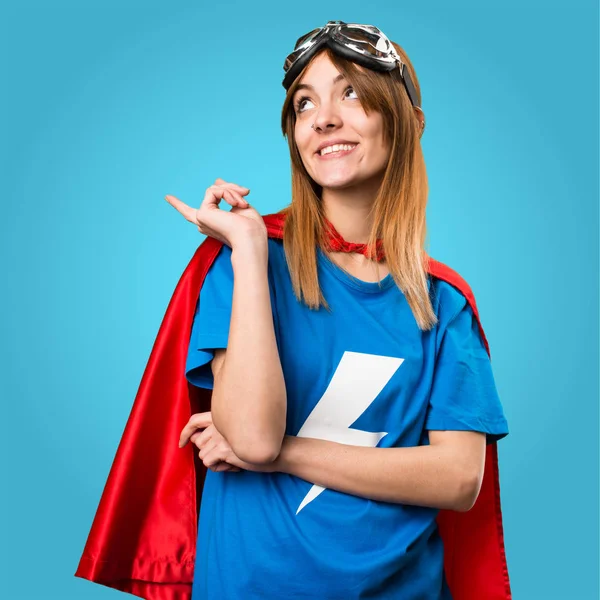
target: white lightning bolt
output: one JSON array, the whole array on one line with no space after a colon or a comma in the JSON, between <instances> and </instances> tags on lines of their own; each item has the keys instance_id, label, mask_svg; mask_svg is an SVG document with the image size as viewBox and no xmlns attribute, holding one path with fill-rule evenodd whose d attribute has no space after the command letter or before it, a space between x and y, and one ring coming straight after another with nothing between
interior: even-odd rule
<instances>
[{"instance_id":1,"label":"white lightning bolt","mask_svg":"<svg viewBox=\"0 0 600 600\"><path fill-rule=\"evenodd\" d=\"M313 409L298 433L297 437L317 438L345 444L368 447L375 447L388 432L370 432L350 428L350 425L364 413L401 365L404 359L393 357L345 351L325 392ZM327 488L314 484L297 509L296 515L305 506Z\"/></svg>"}]
</instances>

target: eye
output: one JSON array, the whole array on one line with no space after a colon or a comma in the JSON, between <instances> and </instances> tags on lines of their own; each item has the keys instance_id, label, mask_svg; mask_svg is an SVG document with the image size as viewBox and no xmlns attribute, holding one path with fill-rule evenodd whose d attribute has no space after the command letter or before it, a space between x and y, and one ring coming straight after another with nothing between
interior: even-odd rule
<instances>
[{"instance_id":1,"label":"eye","mask_svg":"<svg viewBox=\"0 0 600 600\"><path fill-rule=\"evenodd\" d=\"M352 86L348 86L345 91L345 95L349 90L352 91L355 95L356 93L353 87Z\"/></svg>"},{"instance_id":2,"label":"eye","mask_svg":"<svg viewBox=\"0 0 600 600\"><path fill-rule=\"evenodd\" d=\"M301 113L304 112L303 107L304 102L306 101L310 102L310 98L306 96L300 96L296 101L294 106L297 113ZM343 93L346 98L349 91L355 94L357 94L352 86L348 86ZM355 99L358 99L357 95Z\"/></svg>"},{"instance_id":3,"label":"eye","mask_svg":"<svg viewBox=\"0 0 600 600\"><path fill-rule=\"evenodd\" d=\"M310 99L309 98L305 96L301 96L296 100L295 107L297 113L299 113L303 112L302 107L304 102L306 101L310 101Z\"/></svg>"}]
</instances>

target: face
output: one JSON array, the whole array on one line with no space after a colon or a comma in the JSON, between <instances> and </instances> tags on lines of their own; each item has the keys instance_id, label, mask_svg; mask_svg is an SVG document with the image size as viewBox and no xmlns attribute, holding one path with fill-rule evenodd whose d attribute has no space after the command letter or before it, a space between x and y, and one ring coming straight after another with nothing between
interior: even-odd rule
<instances>
[{"instance_id":1,"label":"face","mask_svg":"<svg viewBox=\"0 0 600 600\"><path fill-rule=\"evenodd\" d=\"M390 149L384 142L382 115L374 111L366 114L355 91L341 75L325 53L320 53L303 76L292 100L296 114L295 140L306 170L314 181L324 188L345 188L361 184L367 181L382 177L388 162ZM325 155L318 152L322 146L328 147ZM352 148L335 148L335 144L341 144Z\"/></svg>"}]
</instances>

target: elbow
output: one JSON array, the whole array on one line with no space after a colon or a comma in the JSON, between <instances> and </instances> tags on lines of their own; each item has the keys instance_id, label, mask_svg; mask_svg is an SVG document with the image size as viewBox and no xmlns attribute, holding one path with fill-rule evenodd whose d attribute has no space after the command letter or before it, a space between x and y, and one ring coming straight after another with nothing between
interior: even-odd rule
<instances>
[{"instance_id":1,"label":"elbow","mask_svg":"<svg viewBox=\"0 0 600 600\"><path fill-rule=\"evenodd\" d=\"M235 448L232 446L234 453L242 460L249 463L260 465L265 465L275 462L280 455L284 438L286 429L286 401L284 400L281 405L283 408L278 410L277 418L270 416L266 423L259 424L251 429L247 427L243 427L242 431L238 437Z\"/></svg>"},{"instance_id":2,"label":"elbow","mask_svg":"<svg viewBox=\"0 0 600 600\"><path fill-rule=\"evenodd\" d=\"M482 478L479 474L462 480L454 505L454 510L458 512L467 512L472 509L476 502L481 488Z\"/></svg>"},{"instance_id":3,"label":"elbow","mask_svg":"<svg viewBox=\"0 0 600 600\"><path fill-rule=\"evenodd\" d=\"M258 465L266 465L274 462L280 455L285 434L285 422L282 427L275 428L269 428L267 431L263 430L257 430L249 431L247 427L243 432L242 436L235 440L235 445L231 445L233 451L242 461Z\"/></svg>"},{"instance_id":4,"label":"elbow","mask_svg":"<svg viewBox=\"0 0 600 600\"><path fill-rule=\"evenodd\" d=\"M272 463L277 459L281 451L284 435L273 437L271 441L268 436L252 434L245 428L236 435L227 433L222 434L234 454L241 460L245 462L259 465ZM221 430L213 417L213 424L219 433Z\"/></svg>"},{"instance_id":5,"label":"elbow","mask_svg":"<svg viewBox=\"0 0 600 600\"><path fill-rule=\"evenodd\" d=\"M277 459L281 451L282 444L269 444L262 442L254 442L246 443L239 447L232 447L233 451L239 459L245 462L258 465L264 465L272 463Z\"/></svg>"},{"instance_id":6,"label":"elbow","mask_svg":"<svg viewBox=\"0 0 600 600\"><path fill-rule=\"evenodd\" d=\"M218 431L225 431L224 436L235 455L241 460L248 463L259 465L265 465L274 462L279 456L285 435L287 399L284 394L283 400L273 403L274 408L269 411L263 409L234 414L232 417L223 417L223 429L220 428L222 415L216 411L213 417L213 423ZM257 401L256 405L262 404Z\"/></svg>"}]
</instances>

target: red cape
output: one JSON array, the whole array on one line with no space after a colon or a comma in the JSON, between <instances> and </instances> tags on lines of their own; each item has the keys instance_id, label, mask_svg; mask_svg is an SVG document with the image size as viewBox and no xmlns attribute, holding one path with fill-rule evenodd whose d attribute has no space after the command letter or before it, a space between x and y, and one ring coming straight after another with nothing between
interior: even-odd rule
<instances>
[{"instance_id":1,"label":"red cape","mask_svg":"<svg viewBox=\"0 0 600 600\"><path fill-rule=\"evenodd\" d=\"M186 357L197 300L207 272L222 246L220 241L208 236L198 248L179 280L161 325L112 466L75 576L79 577L150 600L190 600L194 570L199 509L206 470L193 445L177 448L180 432L193 413L210 411L212 391L189 384L185 376ZM504 546L499 480L497 442L486 445L485 471L480 493L472 510L463 513L447 510L440 510L437 520L444 545L444 566L447 580L454 600L511 600L511 593ZM442 263L431 260L429 273L453 285L466 297L476 316L489 355L489 347L481 325L473 293L460 275ZM278 213L263 216L270 237L282 239L285 216Z\"/></svg>"}]
</instances>

